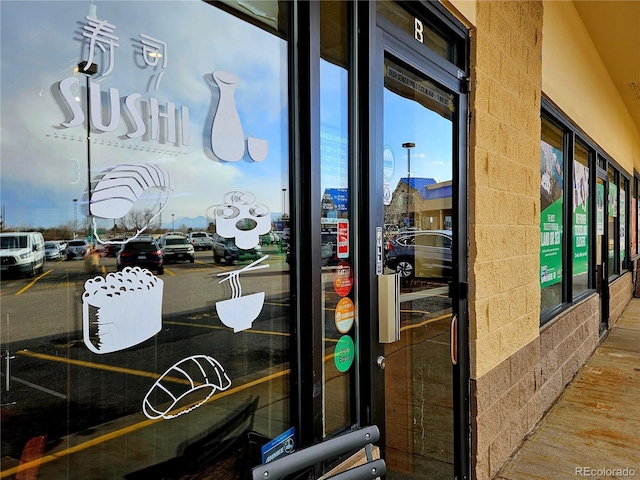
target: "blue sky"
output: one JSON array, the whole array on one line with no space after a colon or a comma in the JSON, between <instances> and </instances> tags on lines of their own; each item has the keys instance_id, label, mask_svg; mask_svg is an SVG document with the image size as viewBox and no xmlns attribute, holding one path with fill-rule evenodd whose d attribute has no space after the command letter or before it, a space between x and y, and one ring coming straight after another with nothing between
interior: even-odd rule
<instances>
[{"instance_id":1,"label":"blue sky","mask_svg":"<svg viewBox=\"0 0 640 480\"><path fill-rule=\"evenodd\" d=\"M196 217L205 215L210 206L223 203L225 193L238 190L250 192L273 213L283 211L282 189L288 187L287 42L201 1L163 1L132 1L94 0L97 18L113 24L118 41L112 73L101 77L107 56L93 57L103 68L92 80L98 83L104 99L113 88L121 99L137 92L146 103L153 96L163 108L169 102L189 108L190 144L175 146L145 138L126 138L126 133L132 131L131 122L123 115L115 132L91 132L91 178L107 168L122 164L160 163L171 175L175 185L162 215L165 225L168 218ZM81 33L92 1L1 1L1 58L0 79L1 91L0 195L8 226L49 227L74 221L74 199L82 199L87 183L87 145L85 124L66 129L60 125L71 118L54 95L59 82L75 75L79 80L73 91L81 98L86 77L73 73L79 61L87 59ZM407 176L406 150L400 145L405 142L417 143L411 154L411 176L451 180L451 123L417 103L385 90L384 145L392 150L395 161L393 178L388 181L394 190L400 178ZM211 155L209 142L212 119L218 103L218 89L210 75L219 69L233 74L242 81L235 91L235 100L245 136L268 140L268 157L262 162L251 162L248 157L238 162L223 162ZM322 129L344 143L347 135L347 74L340 68L322 61ZM150 87L158 71L144 65L139 54L140 33L166 41L168 64L158 90ZM346 158L339 154L322 162L339 168L322 173L322 188L346 188ZM335 151L341 146L338 141L326 144ZM103 111L103 122L109 119ZM137 207L146 205L141 199Z\"/></svg>"},{"instance_id":2,"label":"blue sky","mask_svg":"<svg viewBox=\"0 0 640 480\"><path fill-rule=\"evenodd\" d=\"M418 103L385 89L384 106L384 140L385 148L391 149L395 163L391 180L387 180L393 192L401 178L406 178L408 173L408 160L407 149L401 147L403 143L413 142L416 146L411 149L411 178L434 178L438 183L452 179L452 139L453 131L452 122L429 110Z\"/></svg>"},{"instance_id":3,"label":"blue sky","mask_svg":"<svg viewBox=\"0 0 640 480\"><path fill-rule=\"evenodd\" d=\"M176 187L168 200L164 215L174 214L177 218L202 216L211 205L223 203L225 193L237 190L249 191L273 212L282 211L282 188L287 188L288 172L286 42L222 11L198 1L167 2L159 1L95 1L97 18L115 25L118 38L113 71L106 77L101 76L102 69L95 78L104 98L110 89L117 89L120 99L137 92L145 102L151 97L157 98L162 109L167 102L189 107L191 137L189 146L167 145L145 138L127 138L125 134L131 131L125 118L120 118L118 129L112 132L92 132L91 157L92 178L104 169L118 164L152 162L160 163L170 172ZM84 59L80 32L91 3L87 1L1 1L1 10L1 160L2 164L1 195L8 225L50 226L72 221L74 216L74 198L82 198L87 182L87 145L85 124L65 129L60 124L70 119L54 95L58 82L74 75L73 68ZM213 156L208 148L212 119L218 100L218 90L210 75L217 70L230 72L241 80L234 94L245 136L268 140L269 154L263 162L251 162L248 156L237 162L223 162ZM166 41L168 64L158 90L147 89L154 72L136 54L141 33ZM80 83L73 88L81 97L86 78L79 74ZM106 57L94 57L96 62L107 63Z\"/></svg>"}]
</instances>

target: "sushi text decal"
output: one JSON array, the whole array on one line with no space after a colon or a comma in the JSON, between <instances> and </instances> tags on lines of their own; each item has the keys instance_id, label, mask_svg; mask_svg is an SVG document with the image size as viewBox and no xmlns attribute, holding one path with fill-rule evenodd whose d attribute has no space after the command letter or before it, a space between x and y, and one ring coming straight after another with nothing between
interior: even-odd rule
<instances>
[{"instance_id":1,"label":"sushi text decal","mask_svg":"<svg viewBox=\"0 0 640 480\"><path fill-rule=\"evenodd\" d=\"M101 80L108 80L117 67L117 52L122 42L114 24L98 17L94 6L82 24L83 57L76 73L86 74L85 101L80 101L76 93L81 86L81 77L73 75L54 84L55 98L67 116L60 126L67 129L91 124L88 132L116 132L124 119L128 131L118 137L119 141L138 140L172 144L176 147L189 146L191 141L190 111L188 106L179 106L168 100L163 106L156 96L143 97L140 93L121 94L118 88L110 87L106 93L101 90ZM136 346L158 334L162 329L163 282L144 267L126 267L121 271L86 280L82 301L83 339L86 347L95 354L108 354ZM159 159L139 164L125 163L110 166L92 175L85 199L98 244L126 243L139 236L162 212L176 188L171 175ZM143 413L150 419L171 419L202 406L215 392L229 389L231 381L221 364L210 355L198 354L180 360L167 370L151 387L142 402ZM202 143L216 158L225 162L236 162L248 156L252 162L263 162L268 156L268 140L246 136L233 95L241 80L230 72L217 70L204 75L218 90L217 106ZM224 195L224 203L210 207L210 215L217 225L217 234L234 241L238 249L250 249L259 245L259 236L271 230L269 207L260 204L251 192L233 191ZM222 323L236 332L248 329L261 312L264 304L265 292L242 294L239 274L269 267L264 256L245 267L218 275L224 277L219 283L230 285L231 297L216 303L216 310ZM136 66L153 71L147 82L148 90L159 91L169 64L170 45L160 38L141 33L134 40ZM118 242L100 238L95 219L115 220L126 216L144 197L151 197L150 217L134 237Z\"/></svg>"},{"instance_id":2,"label":"sushi text decal","mask_svg":"<svg viewBox=\"0 0 640 480\"><path fill-rule=\"evenodd\" d=\"M125 135L128 139L140 138L182 146L190 146L191 134L188 106L178 106L173 102L167 102L162 107L158 98L151 96L145 99L138 92L126 94L121 105L119 88L108 88L107 122L103 120L102 90L99 82L89 81L87 99L90 109L89 119L93 129L102 132L111 132L119 129L121 118L127 118L128 129ZM262 162L267 158L269 141L251 136L246 137L235 102L234 93L241 81L234 74L220 70L206 74L218 87L219 99L209 135L211 152L220 160L234 162L241 160L247 152L251 161ZM105 77L113 72L116 62L116 49L120 47L119 36L115 34L116 26L88 15L82 33L88 48L86 59L79 63L79 72L89 75L94 74L100 77ZM152 76L148 83L158 90L169 62L167 41L142 33L137 37L136 56L141 57L144 64L141 68L151 68L160 71ZM56 97L67 117L61 125L67 129L84 125L86 118L82 104L78 102L74 90L81 81L76 75L62 80L55 85ZM102 66L92 62L97 54L106 60Z\"/></svg>"}]
</instances>

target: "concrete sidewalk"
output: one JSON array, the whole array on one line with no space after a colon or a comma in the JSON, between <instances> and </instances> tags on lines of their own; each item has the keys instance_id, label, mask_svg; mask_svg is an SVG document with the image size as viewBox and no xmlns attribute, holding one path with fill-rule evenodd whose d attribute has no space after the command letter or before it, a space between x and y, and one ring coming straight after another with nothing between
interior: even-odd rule
<instances>
[{"instance_id":1,"label":"concrete sidewalk","mask_svg":"<svg viewBox=\"0 0 640 480\"><path fill-rule=\"evenodd\" d=\"M582 478L609 479L640 478L640 299L633 298L609 334L567 387L534 432L529 436L495 478L499 480L526 480L530 479L557 480Z\"/></svg>"}]
</instances>

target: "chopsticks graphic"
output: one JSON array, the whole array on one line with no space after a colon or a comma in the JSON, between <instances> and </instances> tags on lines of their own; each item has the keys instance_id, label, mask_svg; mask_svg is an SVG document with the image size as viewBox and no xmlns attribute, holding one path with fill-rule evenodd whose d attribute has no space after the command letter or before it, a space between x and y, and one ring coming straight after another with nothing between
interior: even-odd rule
<instances>
[{"instance_id":1,"label":"chopsticks graphic","mask_svg":"<svg viewBox=\"0 0 640 480\"><path fill-rule=\"evenodd\" d=\"M269 255L266 255L246 266L238 270L235 270L231 272L223 272L216 275L219 276L227 275L227 277L221 280L219 283L223 283L225 281L229 280L234 277L239 275L241 273L246 272L251 270L255 270L267 268L271 265L266 265L254 266L256 265L269 257Z\"/></svg>"}]
</instances>

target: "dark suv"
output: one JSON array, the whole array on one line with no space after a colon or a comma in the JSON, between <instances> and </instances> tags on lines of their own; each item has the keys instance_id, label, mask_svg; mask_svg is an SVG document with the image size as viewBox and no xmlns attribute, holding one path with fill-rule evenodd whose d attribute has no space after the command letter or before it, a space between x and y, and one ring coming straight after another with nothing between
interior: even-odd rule
<instances>
[{"instance_id":1,"label":"dark suv","mask_svg":"<svg viewBox=\"0 0 640 480\"><path fill-rule=\"evenodd\" d=\"M425 230L423 231L414 231L402 232L394 236L387 244L386 259L386 265L404 278L418 277L423 278L452 278L452 232L448 230Z\"/></svg>"},{"instance_id":2,"label":"dark suv","mask_svg":"<svg viewBox=\"0 0 640 480\"><path fill-rule=\"evenodd\" d=\"M116 257L118 271L121 271L124 267L131 266L137 266L151 270L156 270L159 275L164 273L164 256L157 242L152 237L138 237L123 244Z\"/></svg>"}]
</instances>

